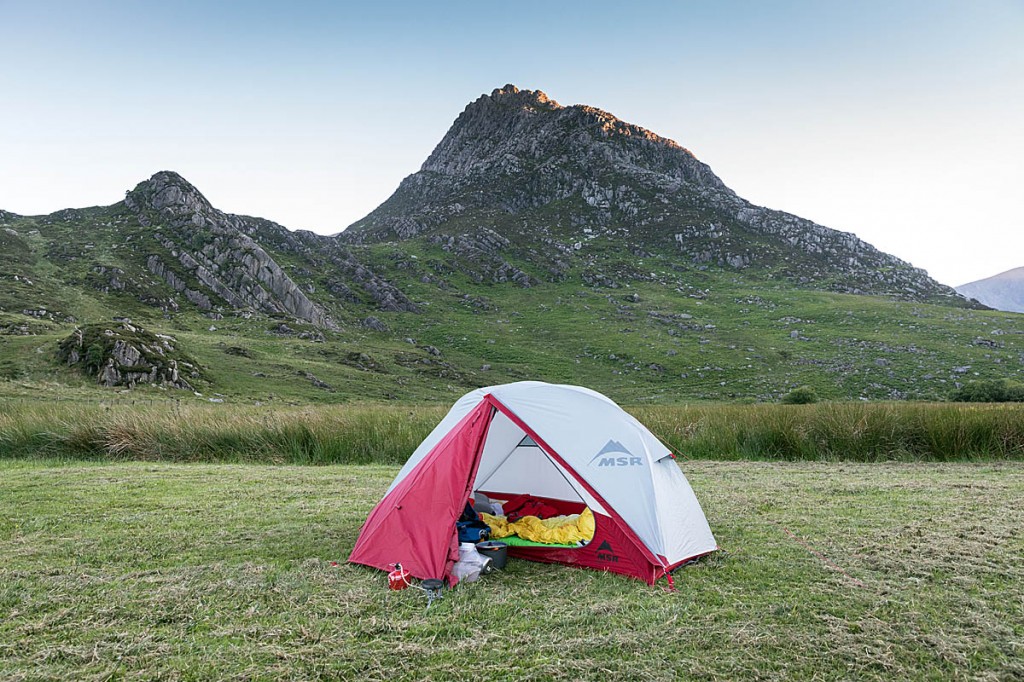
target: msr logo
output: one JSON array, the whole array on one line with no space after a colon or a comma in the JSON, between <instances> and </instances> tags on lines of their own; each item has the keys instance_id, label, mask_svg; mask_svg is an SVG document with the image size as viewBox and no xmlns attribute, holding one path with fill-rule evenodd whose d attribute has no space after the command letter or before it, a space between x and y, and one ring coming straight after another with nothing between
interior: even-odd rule
<instances>
[{"instance_id":1,"label":"msr logo","mask_svg":"<svg viewBox=\"0 0 1024 682\"><path fill-rule=\"evenodd\" d=\"M618 563L618 557L614 554L614 550L608 541L604 540L598 547L596 555L599 560L615 563Z\"/></svg>"},{"instance_id":2,"label":"msr logo","mask_svg":"<svg viewBox=\"0 0 1024 682\"><path fill-rule=\"evenodd\" d=\"M634 455L630 452L620 443L611 439L607 443L590 462L591 466L595 464L599 467L615 467L642 466L643 462L642 458Z\"/></svg>"}]
</instances>

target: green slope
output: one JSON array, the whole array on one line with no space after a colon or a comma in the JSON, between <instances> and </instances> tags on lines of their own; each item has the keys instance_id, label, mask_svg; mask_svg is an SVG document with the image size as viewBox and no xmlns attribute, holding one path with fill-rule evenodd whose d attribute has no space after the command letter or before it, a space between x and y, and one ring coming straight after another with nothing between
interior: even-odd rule
<instances>
[{"instance_id":1,"label":"green slope","mask_svg":"<svg viewBox=\"0 0 1024 682\"><path fill-rule=\"evenodd\" d=\"M148 330L173 335L205 368L209 381L198 387L203 396L234 401L334 402L359 399L448 400L471 387L527 379L584 384L625 402L677 402L698 399L773 400L796 385L809 384L825 398L934 398L947 396L957 382L973 378L1015 377L1024 370L1024 317L1014 314L802 289L766 274L684 266L665 255L634 256L609 249L600 262L617 286L587 286L588 264L576 262L559 282L546 281L540 268L533 268L534 286L477 282L471 265L425 240L350 247L363 264L388 273L391 282L419 304L420 313L379 311L368 302L318 298L342 324L340 331L327 331L283 317L242 311L203 312L183 302L177 310L152 304L173 298L174 292L147 273L138 261L152 246L143 229L114 230L115 208L67 221L22 218L7 222L22 236L7 238L0 286L0 390L9 395L110 394L56 361L56 345L79 324L126 316ZM309 267L302 254L277 252L265 246L288 271ZM99 267L120 269L124 290L111 289ZM359 322L371 313L388 327L383 333L366 329ZM142 388L162 396L176 392Z\"/></svg>"}]
</instances>

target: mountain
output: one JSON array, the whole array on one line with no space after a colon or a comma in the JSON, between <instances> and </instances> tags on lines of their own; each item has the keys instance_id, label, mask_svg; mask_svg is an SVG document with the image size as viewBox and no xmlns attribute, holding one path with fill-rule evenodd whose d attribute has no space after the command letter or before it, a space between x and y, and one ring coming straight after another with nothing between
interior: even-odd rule
<instances>
[{"instance_id":1,"label":"mountain","mask_svg":"<svg viewBox=\"0 0 1024 682\"><path fill-rule=\"evenodd\" d=\"M886 294L909 300L942 300L960 302L956 293L907 263L878 250L853 235L832 230L796 216L756 206L739 197L689 151L672 141L590 106L562 106L542 93L508 85L481 97L466 108L418 172L408 177L383 205L345 231L340 238L356 244L421 237L466 257L462 261L487 278L528 283L531 277L502 256L505 252L543 266L542 277L556 281L567 276L574 262L600 271L601 246L609 242L629 247L636 256L658 250L681 265L722 267L737 272L758 271L811 287L851 293Z\"/></svg>"},{"instance_id":2,"label":"mountain","mask_svg":"<svg viewBox=\"0 0 1024 682\"><path fill-rule=\"evenodd\" d=\"M0 395L75 395L89 399L120 389L166 396L191 390L207 399L277 404L358 399L447 400L471 387L535 378L590 386L624 402L723 399L771 400L803 383L827 398L939 398L968 378L999 378L1024 373L1024 324L1018 316L981 309L917 269L853 237L781 212L755 206L737 196L706 166L680 145L589 106L561 107L542 93L506 86L469 104L425 163L373 212L333 238L290 229L266 219L222 212L181 175L164 170L141 182L115 204L28 217L0 211Z\"/></svg>"},{"instance_id":3,"label":"mountain","mask_svg":"<svg viewBox=\"0 0 1024 682\"><path fill-rule=\"evenodd\" d=\"M160 172L125 195L124 206L143 227L156 227L152 235L170 255L173 260L159 254L150 254L146 260L146 269L202 310L210 310L213 306L211 296L218 297L235 309L249 308L268 313L285 313L323 327L334 326L324 309L311 301L302 290L249 234L259 229L255 221L223 213L213 208L198 190L176 173ZM178 273L183 271L197 280L203 286L193 290Z\"/></svg>"},{"instance_id":4,"label":"mountain","mask_svg":"<svg viewBox=\"0 0 1024 682\"><path fill-rule=\"evenodd\" d=\"M63 210L47 216L25 217L9 213L0 214L5 227L0 236L0 263L22 287L21 293L0 290L0 307L13 310L23 303L22 295L32 293L40 303L38 318L59 319L59 313L77 310L77 318L106 313L109 307L131 315L155 309L168 316L186 308L215 316L229 310L293 318L325 330L339 329L329 309L340 301L377 303L382 310L412 310L416 306L331 239L307 232L294 232L265 219L223 213L213 207L200 191L175 172L161 171L126 193L125 199L113 206ZM326 300L316 301L317 285L329 290Z\"/></svg>"},{"instance_id":5,"label":"mountain","mask_svg":"<svg viewBox=\"0 0 1024 682\"><path fill-rule=\"evenodd\" d=\"M985 305L998 310L1020 313L1024 311L1024 267L1019 267L990 277L965 284L956 287L957 292L966 297L974 299Z\"/></svg>"}]
</instances>

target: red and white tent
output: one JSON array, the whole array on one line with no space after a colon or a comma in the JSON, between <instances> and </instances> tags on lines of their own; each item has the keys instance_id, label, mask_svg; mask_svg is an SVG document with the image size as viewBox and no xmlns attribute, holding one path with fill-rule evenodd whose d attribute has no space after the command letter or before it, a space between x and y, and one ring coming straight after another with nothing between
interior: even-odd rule
<instances>
[{"instance_id":1,"label":"red and white tent","mask_svg":"<svg viewBox=\"0 0 1024 682\"><path fill-rule=\"evenodd\" d=\"M463 396L411 456L364 524L348 561L386 570L397 561L414 577L455 580L450 572L459 555L455 523L475 491L501 500L524 492L542 499L562 513L578 513L589 506L597 523L594 538L583 547L509 547L509 555L539 561L576 565L633 576L651 584L681 564L718 548L699 503L670 451L638 421L605 396L585 388L536 382L520 382L478 389Z\"/></svg>"}]
</instances>

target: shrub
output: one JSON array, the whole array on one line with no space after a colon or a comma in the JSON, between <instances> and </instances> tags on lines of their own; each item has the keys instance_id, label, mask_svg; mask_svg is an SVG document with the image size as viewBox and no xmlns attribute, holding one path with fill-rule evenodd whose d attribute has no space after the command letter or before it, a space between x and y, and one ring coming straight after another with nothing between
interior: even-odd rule
<instances>
[{"instance_id":1,"label":"shrub","mask_svg":"<svg viewBox=\"0 0 1024 682\"><path fill-rule=\"evenodd\" d=\"M969 381L952 393L950 400L957 402L1024 402L1024 385L1004 379L984 380Z\"/></svg>"},{"instance_id":2,"label":"shrub","mask_svg":"<svg viewBox=\"0 0 1024 682\"><path fill-rule=\"evenodd\" d=\"M809 404L818 402L818 397L815 391L812 387L804 385L796 388L781 397L781 402L785 404Z\"/></svg>"},{"instance_id":3,"label":"shrub","mask_svg":"<svg viewBox=\"0 0 1024 682\"><path fill-rule=\"evenodd\" d=\"M84 366L87 372L93 374L98 373L105 363L105 348L99 343L93 343L87 347L84 359Z\"/></svg>"}]
</instances>

